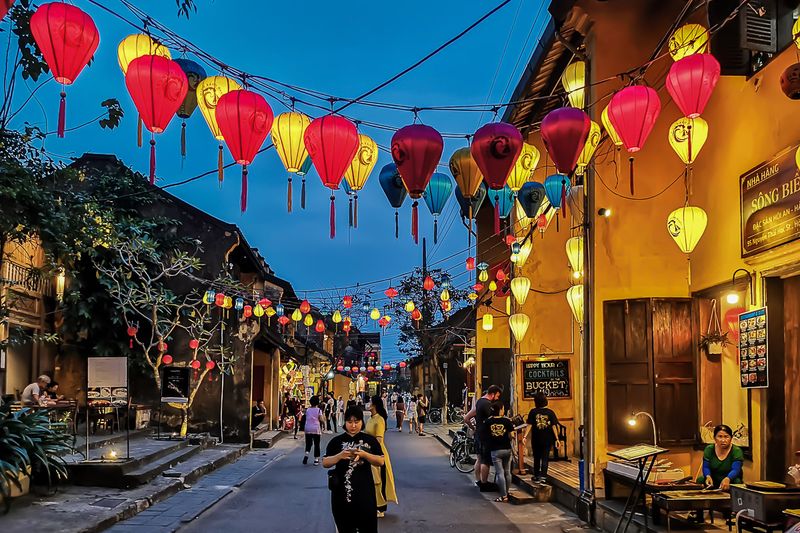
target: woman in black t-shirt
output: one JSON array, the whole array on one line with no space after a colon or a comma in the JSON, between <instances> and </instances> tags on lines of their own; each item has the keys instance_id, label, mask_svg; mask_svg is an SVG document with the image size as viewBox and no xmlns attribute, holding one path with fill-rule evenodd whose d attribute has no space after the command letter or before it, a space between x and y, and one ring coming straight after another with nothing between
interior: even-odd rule
<instances>
[{"instance_id":1,"label":"woman in black t-shirt","mask_svg":"<svg viewBox=\"0 0 800 533\"><path fill-rule=\"evenodd\" d=\"M557 448L560 444L557 438L559 422L554 412L547 407L548 401L544 393L540 392L534 396L535 408L529 412L527 421L528 427L525 440L532 434L531 443L534 461L533 481L546 481L550 451L554 443Z\"/></svg>"},{"instance_id":2,"label":"woman in black t-shirt","mask_svg":"<svg viewBox=\"0 0 800 533\"><path fill-rule=\"evenodd\" d=\"M345 415L344 433L333 438L328 443L322 465L326 468L335 468L329 475L329 487L331 491L331 501L332 513L339 533L377 533L376 492L371 466L384 466L384 458L380 445L375 437L362 432L364 425L363 409L356 406L347 408Z\"/></svg>"},{"instance_id":3,"label":"woman in black t-shirt","mask_svg":"<svg viewBox=\"0 0 800 533\"><path fill-rule=\"evenodd\" d=\"M500 495L495 501L503 502L508 500L508 490L511 484L511 476L510 467L512 451L511 436L516 430L510 419L504 416L504 404L500 401L496 401L491 404L491 416L486 419L483 425L482 445L486 447L486 451L490 454L495 471L495 479Z\"/></svg>"}]
</instances>

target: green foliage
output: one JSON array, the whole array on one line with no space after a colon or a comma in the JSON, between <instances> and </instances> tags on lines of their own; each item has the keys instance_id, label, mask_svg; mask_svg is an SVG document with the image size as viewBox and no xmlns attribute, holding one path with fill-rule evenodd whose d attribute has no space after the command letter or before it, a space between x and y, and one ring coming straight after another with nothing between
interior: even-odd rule
<instances>
[{"instance_id":1,"label":"green foliage","mask_svg":"<svg viewBox=\"0 0 800 533\"><path fill-rule=\"evenodd\" d=\"M117 99L107 99L100 104L107 109L107 117L102 118L99 123L102 128L107 129L113 129L119 125L124 114L122 107Z\"/></svg>"},{"instance_id":2,"label":"green foliage","mask_svg":"<svg viewBox=\"0 0 800 533\"><path fill-rule=\"evenodd\" d=\"M12 22L12 33L17 36L17 44L19 53L17 65L21 67L22 78L37 81L41 75L50 72L32 35L30 28L30 19L34 11L32 7L32 0L18 0L11 9L9 15Z\"/></svg>"},{"instance_id":3,"label":"green foliage","mask_svg":"<svg viewBox=\"0 0 800 533\"><path fill-rule=\"evenodd\" d=\"M188 19L192 12L197 13L197 8L194 0L175 0L178 8L178 16L184 16Z\"/></svg>"}]
</instances>

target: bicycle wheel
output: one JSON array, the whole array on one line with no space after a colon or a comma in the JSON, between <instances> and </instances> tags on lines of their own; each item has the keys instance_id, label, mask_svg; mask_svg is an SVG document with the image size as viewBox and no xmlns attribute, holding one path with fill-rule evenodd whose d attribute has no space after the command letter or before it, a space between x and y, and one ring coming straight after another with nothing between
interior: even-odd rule
<instances>
[{"instance_id":1,"label":"bicycle wheel","mask_svg":"<svg viewBox=\"0 0 800 533\"><path fill-rule=\"evenodd\" d=\"M475 458L470 455L470 448L466 442L460 445L456 457L456 462L455 466L461 473L469 473L473 471L475 467Z\"/></svg>"},{"instance_id":2,"label":"bicycle wheel","mask_svg":"<svg viewBox=\"0 0 800 533\"><path fill-rule=\"evenodd\" d=\"M450 467L454 468L456 464L456 450L458 445L457 442L454 442L451 447L449 455L449 459Z\"/></svg>"},{"instance_id":3,"label":"bicycle wheel","mask_svg":"<svg viewBox=\"0 0 800 533\"><path fill-rule=\"evenodd\" d=\"M441 421L441 411L438 409L433 409L429 412L428 416L429 422L432 424L439 424Z\"/></svg>"}]
</instances>

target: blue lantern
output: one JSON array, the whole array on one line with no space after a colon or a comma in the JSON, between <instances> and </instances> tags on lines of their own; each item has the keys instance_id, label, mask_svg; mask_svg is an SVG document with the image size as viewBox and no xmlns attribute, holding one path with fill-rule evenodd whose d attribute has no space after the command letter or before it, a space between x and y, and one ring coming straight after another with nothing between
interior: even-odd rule
<instances>
[{"instance_id":1,"label":"blue lantern","mask_svg":"<svg viewBox=\"0 0 800 533\"><path fill-rule=\"evenodd\" d=\"M451 281L449 274L445 273L446 274L442 274L441 281L441 285L443 289L448 289L452 286Z\"/></svg>"},{"instance_id":2,"label":"blue lantern","mask_svg":"<svg viewBox=\"0 0 800 533\"><path fill-rule=\"evenodd\" d=\"M478 262L477 268L479 271L483 271L487 270L489 266L488 263L484 262L480 262L479 264Z\"/></svg>"},{"instance_id":3,"label":"blue lantern","mask_svg":"<svg viewBox=\"0 0 800 533\"><path fill-rule=\"evenodd\" d=\"M283 316L285 311L284 308L283 304L279 303L278 303L275 308L276 314L278 317Z\"/></svg>"},{"instance_id":4,"label":"blue lantern","mask_svg":"<svg viewBox=\"0 0 800 533\"><path fill-rule=\"evenodd\" d=\"M370 312L371 306L369 301L365 301L362 305L362 311L366 313Z\"/></svg>"},{"instance_id":5,"label":"blue lantern","mask_svg":"<svg viewBox=\"0 0 800 533\"><path fill-rule=\"evenodd\" d=\"M384 166L381 170L379 176L379 182L391 206L396 209L395 216L395 236L399 239L399 214L397 211L402 205L407 195L407 191L405 187L395 164L391 163Z\"/></svg>"},{"instance_id":6,"label":"blue lantern","mask_svg":"<svg viewBox=\"0 0 800 533\"><path fill-rule=\"evenodd\" d=\"M242 297L237 297L235 301L235 310L238 311L242 311L244 305L244 301Z\"/></svg>"},{"instance_id":7,"label":"blue lantern","mask_svg":"<svg viewBox=\"0 0 800 533\"><path fill-rule=\"evenodd\" d=\"M207 77L206 73L202 66L191 60L183 58L174 59L175 61L187 76L188 86L188 90L184 99L176 114L182 120L181 137L181 156L186 157L186 120L192 115L198 104L196 90L199 83Z\"/></svg>"},{"instance_id":8,"label":"blue lantern","mask_svg":"<svg viewBox=\"0 0 800 533\"><path fill-rule=\"evenodd\" d=\"M566 195L566 191L571 187L569 178L565 175L561 174L554 174L546 178L544 184L545 192L546 196L550 203L555 208L561 208Z\"/></svg>"},{"instance_id":9,"label":"blue lantern","mask_svg":"<svg viewBox=\"0 0 800 533\"><path fill-rule=\"evenodd\" d=\"M460 188L457 187L454 194L459 204L461 217L469 220L470 216L470 206L473 220L476 217L479 210L487 195L487 187L485 183L481 182L480 186L474 196L468 200L463 197L460 191Z\"/></svg>"},{"instance_id":10,"label":"blue lantern","mask_svg":"<svg viewBox=\"0 0 800 533\"><path fill-rule=\"evenodd\" d=\"M295 173L298 175L302 177L307 175L310 170L312 166L312 161L310 156L307 156L302 165L300 169Z\"/></svg>"},{"instance_id":11,"label":"blue lantern","mask_svg":"<svg viewBox=\"0 0 800 533\"><path fill-rule=\"evenodd\" d=\"M520 243L516 242L513 242L511 246L511 253L514 254L518 254L520 253L521 247Z\"/></svg>"},{"instance_id":12,"label":"blue lantern","mask_svg":"<svg viewBox=\"0 0 800 533\"><path fill-rule=\"evenodd\" d=\"M543 201L546 196L546 191L545 186L538 182L526 182L518 193L518 199L527 217L532 218L536 217Z\"/></svg>"},{"instance_id":13,"label":"blue lantern","mask_svg":"<svg viewBox=\"0 0 800 533\"><path fill-rule=\"evenodd\" d=\"M503 219L507 218L510 214L514 204L514 192L507 185L501 190L493 190L488 195L491 203L498 208L499 218Z\"/></svg>"},{"instance_id":14,"label":"blue lantern","mask_svg":"<svg viewBox=\"0 0 800 533\"><path fill-rule=\"evenodd\" d=\"M437 172L433 174L424 192L424 200L429 210L434 218L434 243L438 243L438 217L442 212L451 194L453 187L450 177L445 174Z\"/></svg>"}]
</instances>

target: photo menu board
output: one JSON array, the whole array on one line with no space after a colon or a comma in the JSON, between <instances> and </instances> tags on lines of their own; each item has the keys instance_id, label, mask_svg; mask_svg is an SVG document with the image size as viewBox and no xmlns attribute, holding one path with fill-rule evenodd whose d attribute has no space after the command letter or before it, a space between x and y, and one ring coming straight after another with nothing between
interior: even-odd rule
<instances>
[{"instance_id":1,"label":"photo menu board","mask_svg":"<svg viewBox=\"0 0 800 533\"><path fill-rule=\"evenodd\" d=\"M87 397L90 402L98 402L102 401L109 402L115 405L125 405L128 401L127 357L88 357L87 362L87 378L88 382Z\"/></svg>"},{"instance_id":2,"label":"photo menu board","mask_svg":"<svg viewBox=\"0 0 800 533\"><path fill-rule=\"evenodd\" d=\"M768 388L768 355L767 332L767 311L766 306L758 309L739 314L739 356L740 384L742 388Z\"/></svg>"}]
</instances>

